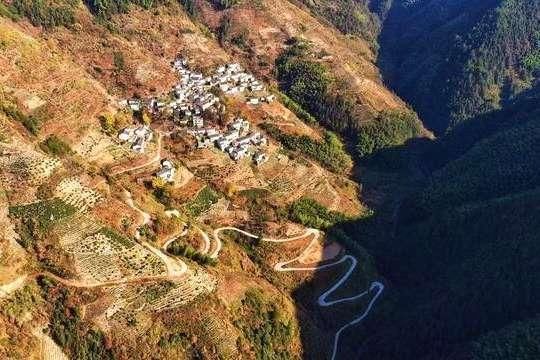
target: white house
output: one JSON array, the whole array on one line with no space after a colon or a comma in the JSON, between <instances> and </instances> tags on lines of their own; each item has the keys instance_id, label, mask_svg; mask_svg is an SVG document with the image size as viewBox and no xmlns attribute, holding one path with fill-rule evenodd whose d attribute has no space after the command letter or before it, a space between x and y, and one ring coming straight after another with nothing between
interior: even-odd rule
<instances>
[{"instance_id":1,"label":"white house","mask_svg":"<svg viewBox=\"0 0 540 360\"><path fill-rule=\"evenodd\" d=\"M249 122L241 118L238 118L233 121L233 122L229 124L229 128L233 130L235 130L239 132L244 132L249 131Z\"/></svg>"},{"instance_id":2,"label":"white house","mask_svg":"<svg viewBox=\"0 0 540 360\"><path fill-rule=\"evenodd\" d=\"M142 106L141 105L141 101L137 99L130 99L129 101L128 99L128 104L131 110L136 112L140 111Z\"/></svg>"},{"instance_id":3,"label":"white house","mask_svg":"<svg viewBox=\"0 0 540 360\"><path fill-rule=\"evenodd\" d=\"M253 159L256 165L258 166L268 161L268 155L262 152L257 152L253 157Z\"/></svg>"},{"instance_id":4,"label":"white house","mask_svg":"<svg viewBox=\"0 0 540 360\"><path fill-rule=\"evenodd\" d=\"M133 129L129 128L126 128L122 130L122 131L118 136L118 138L122 141L130 141L134 136Z\"/></svg>"},{"instance_id":5,"label":"white house","mask_svg":"<svg viewBox=\"0 0 540 360\"><path fill-rule=\"evenodd\" d=\"M132 146L133 151L140 153L144 153L146 145L143 138L137 138Z\"/></svg>"},{"instance_id":6,"label":"white house","mask_svg":"<svg viewBox=\"0 0 540 360\"><path fill-rule=\"evenodd\" d=\"M224 138L220 139L216 142L217 147L222 151L226 151L229 146L230 146L231 142L231 141Z\"/></svg>"},{"instance_id":7,"label":"white house","mask_svg":"<svg viewBox=\"0 0 540 360\"><path fill-rule=\"evenodd\" d=\"M204 122L203 118L199 116L194 116L192 120L193 126L197 128L202 128L204 126Z\"/></svg>"},{"instance_id":8,"label":"white house","mask_svg":"<svg viewBox=\"0 0 540 360\"><path fill-rule=\"evenodd\" d=\"M197 141L197 148L200 149L207 148L213 143L207 138L198 138Z\"/></svg>"},{"instance_id":9,"label":"white house","mask_svg":"<svg viewBox=\"0 0 540 360\"><path fill-rule=\"evenodd\" d=\"M246 146L239 146L241 147L236 147L230 154L231 158L236 161L237 161L245 157L246 156L248 151L248 147Z\"/></svg>"},{"instance_id":10,"label":"white house","mask_svg":"<svg viewBox=\"0 0 540 360\"><path fill-rule=\"evenodd\" d=\"M172 162L168 160L164 160L161 164L161 168L160 169L156 174L156 176L168 182L173 182L174 180L175 172L176 170Z\"/></svg>"},{"instance_id":11,"label":"white house","mask_svg":"<svg viewBox=\"0 0 540 360\"><path fill-rule=\"evenodd\" d=\"M224 139L228 140L229 141L233 141L239 138L239 132L235 130L231 130L224 135Z\"/></svg>"},{"instance_id":12,"label":"white house","mask_svg":"<svg viewBox=\"0 0 540 360\"><path fill-rule=\"evenodd\" d=\"M219 140L224 136L220 134L213 134L215 135L210 135L208 138L209 141L213 143L214 143Z\"/></svg>"},{"instance_id":13,"label":"white house","mask_svg":"<svg viewBox=\"0 0 540 360\"><path fill-rule=\"evenodd\" d=\"M249 98L247 102L248 104L255 105L259 104L259 98Z\"/></svg>"}]
</instances>

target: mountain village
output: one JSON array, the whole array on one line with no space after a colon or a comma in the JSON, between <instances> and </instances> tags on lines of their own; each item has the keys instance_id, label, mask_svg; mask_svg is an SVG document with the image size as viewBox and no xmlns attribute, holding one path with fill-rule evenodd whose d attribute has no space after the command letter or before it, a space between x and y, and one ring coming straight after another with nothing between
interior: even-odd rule
<instances>
[{"instance_id":1,"label":"mountain village","mask_svg":"<svg viewBox=\"0 0 540 360\"><path fill-rule=\"evenodd\" d=\"M145 100L136 98L121 101L119 105L134 112L146 111L153 115L163 115L171 119L177 129L184 130L186 135L194 136L197 142L197 148L201 149L213 146L229 155L232 160L237 161L251 156L253 162L258 166L266 162L269 158L264 149L268 143L268 139L258 131L252 131L249 121L240 117L234 118L223 128L208 125L205 118L206 114L216 114L224 110L225 105L220 101L219 94L230 96L244 96L247 104L254 106L263 103L272 103L275 99L275 95L268 94L263 84L257 80L253 75L247 72L238 63L232 63L220 66L209 77L189 69L188 60L179 57L170 64L179 76L179 82L172 88L170 92L160 97L153 97ZM119 140L129 145L134 152L144 153L148 142L154 138L152 129L146 124L124 128L118 135ZM171 182L174 177L175 168L170 160L165 160L160 170L156 175L166 181Z\"/></svg>"}]
</instances>

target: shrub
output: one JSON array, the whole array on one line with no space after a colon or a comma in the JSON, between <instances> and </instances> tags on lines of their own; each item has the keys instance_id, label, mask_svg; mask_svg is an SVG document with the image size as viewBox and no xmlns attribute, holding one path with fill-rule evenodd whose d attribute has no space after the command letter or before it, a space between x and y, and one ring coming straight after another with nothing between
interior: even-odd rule
<instances>
[{"instance_id":1,"label":"shrub","mask_svg":"<svg viewBox=\"0 0 540 360\"><path fill-rule=\"evenodd\" d=\"M330 170L338 173L342 173L349 169L352 164L352 160L345 150L343 145L338 136L331 132L326 131L322 142L316 141L305 135L300 136L287 134L274 125L269 123L265 123L260 126L282 144L286 149L299 152L320 163L325 167Z\"/></svg>"},{"instance_id":2,"label":"shrub","mask_svg":"<svg viewBox=\"0 0 540 360\"><path fill-rule=\"evenodd\" d=\"M52 155L59 156L63 156L73 153L69 145L55 135L49 135L44 141L40 143L40 148L45 152Z\"/></svg>"},{"instance_id":3,"label":"shrub","mask_svg":"<svg viewBox=\"0 0 540 360\"><path fill-rule=\"evenodd\" d=\"M305 110L296 102L283 93L280 92L278 93L281 103L294 113L297 117L306 123L312 125L317 123L317 121L310 113Z\"/></svg>"},{"instance_id":4,"label":"shrub","mask_svg":"<svg viewBox=\"0 0 540 360\"><path fill-rule=\"evenodd\" d=\"M36 116L32 115L29 116L21 112L16 105L6 102L2 102L0 105L0 111L4 113L9 119L20 122L28 131L34 135L37 135L41 126L42 121Z\"/></svg>"},{"instance_id":5,"label":"shrub","mask_svg":"<svg viewBox=\"0 0 540 360\"><path fill-rule=\"evenodd\" d=\"M102 114L99 118L101 126L104 132L109 135L115 135L121 129L128 125L131 115L130 111L124 110L126 111L119 111L113 114L111 113L106 113Z\"/></svg>"},{"instance_id":6,"label":"shrub","mask_svg":"<svg viewBox=\"0 0 540 360\"><path fill-rule=\"evenodd\" d=\"M109 19L112 15L122 13L127 13L131 4L139 5L145 9L150 9L154 4L154 0L85 0L86 5L89 7L90 11L101 19Z\"/></svg>"},{"instance_id":7,"label":"shrub","mask_svg":"<svg viewBox=\"0 0 540 360\"><path fill-rule=\"evenodd\" d=\"M295 330L293 323L288 319L275 302L264 299L263 294L258 290L251 289L247 291L239 309L239 313L233 324L241 330L244 336L252 346L256 360L271 359L280 359L284 360L293 359L290 348Z\"/></svg>"},{"instance_id":8,"label":"shrub","mask_svg":"<svg viewBox=\"0 0 540 360\"><path fill-rule=\"evenodd\" d=\"M32 220L36 222L36 226L41 230L46 230L53 224L58 221L74 214L76 211L75 207L66 203L58 198L53 198L53 199L22 205L13 206L9 207L9 213L12 217L26 221Z\"/></svg>"},{"instance_id":9,"label":"shrub","mask_svg":"<svg viewBox=\"0 0 540 360\"><path fill-rule=\"evenodd\" d=\"M231 7L240 3L240 0L213 0L213 2L218 8L223 10L226 9L231 8Z\"/></svg>"},{"instance_id":10,"label":"shrub","mask_svg":"<svg viewBox=\"0 0 540 360\"><path fill-rule=\"evenodd\" d=\"M217 264L217 260L213 258L208 255L201 253L188 244L181 242L177 240L170 245L167 249L168 252L174 255L178 256L182 256L192 260L202 265L209 265L213 266Z\"/></svg>"},{"instance_id":11,"label":"shrub","mask_svg":"<svg viewBox=\"0 0 540 360\"><path fill-rule=\"evenodd\" d=\"M180 0L181 5L183 6L185 10L192 18L196 18L198 15L198 5L197 5L195 0Z\"/></svg>"},{"instance_id":12,"label":"shrub","mask_svg":"<svg viewBox=\"0 0 540 360\"><path fill-rule=\"evenodd\" d=\"M24 287L14 292L8 299L3 301L0 308L0 312L8 317L10 320L21 321L24 316L35 308L42 300L37 291L36 293L36 287L32 285L25 285Z\"/></svg>"},{"instance_id":13,"label":"shrub","mask_svg":"<svg viewBox=\"0 0 540 360\"><path fill-rule=\"evenodd\" d=\"M523 61L525 68L532 72L534 72L540 70L540 50L536 50L525 57Z\"/></svg>"},{"instance_id":14,"label":"shrub","mask_svg":"<svg viewBox=\"0 0 540 360\"><path fill-rule=\"evenodd\" d=\"M329 210L311 198L302 198L292 203L289 207L289 219L309 227L321 229L326 229L331 227L338 223L348 220L347 216L339 212Z\"/></svg>"},{"instance_id":15,"label":"shrub","mask_svg":"<svg viewBox=\"0 0 540 360\"><path fill-rule=\"evenodd\" d=\"M217 193L209 187L207 186L200 191L197 196L194 200L187 204L186 209L189 214L195 217L199 216L205 212L215 203L220 199Z\"/></svg>"},{"instance_id":16,"label":"shrub","mask_svg":"<svg viewBox=\"0 0 540 360\"><path fill-rule=\"evenodd\" d=\"M416 137L420 134L421 128L420 122L416 115L412 112L396 111L384 111L373 121L361 126L358 132L358 136L357 151L360 158L366 157L384 148L404 144L406 140Z\"/></svg>"},{"instance_id":17,"label":"shrub","mask_svg":"<svg viewBox=\"0 0 540 360\"><path fill-rule=\"evenodd\" d=\"M38 26L42 26L46 28L52 28L58 26L69 26L75 23L74 6L69 3L62 3L58 4L53 1L33 0L14 0L12 6L16 11L19 14L28 18L33 25Z\"/></svg>"},{"instance_id":18,"label":"shrub","mask_svg":"<svg viewBox=\"0 0 540 360\"><path fill-rule=\"evenodd\" d=\"M19 18L20 20L20 15L17 10L13 5L14 4L8 5L7 5L2 2L1 4L0 2L0 16L9 18L10 19L16 22Z\"/></svg>"},{"instance_id":19,"label":"shrub","mask_svg":"<svg viewBox=\"0 0 540 360\"><path fill-rule=\"evenodd\" d=\"M124 70L125 64L125 60L122 52L121 52L118 51L113 53L113 63L117 72L122 72L120 71Z\"/></svg>"},{"instance_id":20,"label":"shrub","mask_svg":"<svg viewBox=\"0 0 540 360\"><path fill-rule=\"evenodd\" d=\"M49 282L42 285L44 297L53 302L53 308L48 329L53 340L70 355L70 358L75 358L83 360L105 360L114 359L112 352L105 346L105 335L98 329L89 329L87 325L82 321L80 309L74 305L75 301L66 288L58 288Z\"/></svg>"},{"instance_id":21,"label":"shrub","mask_svg":"<svg viewBox=\"0 0 540 360\"><path fill-rule=\"evenodd\" d=\"M106 236L113 241L126 248L130 248L134 246L134 242L131 240L121 235L111 228L103 227L97 232L99 233Z\"/></svg>"}]
</instances>

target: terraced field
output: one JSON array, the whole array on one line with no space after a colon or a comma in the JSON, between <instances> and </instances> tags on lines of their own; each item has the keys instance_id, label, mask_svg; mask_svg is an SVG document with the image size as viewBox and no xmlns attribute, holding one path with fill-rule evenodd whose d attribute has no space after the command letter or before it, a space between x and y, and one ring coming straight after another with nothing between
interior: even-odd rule
<instances>
[{"instance_id":1,"label":"terraced field","mask_svg":"<svg viewBox=\"0 0 540 360\"><path fill-rule=\"evenodd\" d=\"M160 258L149 251L143 246L133 241L118 235L113 235L100 229L99 231L92 235L83 238L66 246L64 250L73 255L78 272L83 280L93 283L100 283L145 277L163 275L167 274L165 265Z\"/></svg>"},{"instance_id":2,"label":"terraced field","mask_svg":"<svg viewBox=\"0 0 540 360\"><path fill-rule=\"evenodd\" d=\"M65 178L56 186L56 195L69 204L73 206L81 212L85 212L97 204L102 198L100 194L94 190L84 185L76 178Z\"/></svg>"}]
</instances>

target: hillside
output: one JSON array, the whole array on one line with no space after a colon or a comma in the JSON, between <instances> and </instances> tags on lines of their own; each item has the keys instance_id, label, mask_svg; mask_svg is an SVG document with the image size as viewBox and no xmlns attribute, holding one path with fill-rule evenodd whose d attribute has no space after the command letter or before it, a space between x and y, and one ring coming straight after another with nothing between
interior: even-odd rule
<instances>
[{"instance_id":1,"label":"hillside","mask_svg":"<svg viewBox=\"0 0 540 360\"><path fill-rule=\"evenodd\" d=\"M379 266L395 287L394 299L387 304L389 311L379 317L377 329L368 335L362 352L364 356L385 359L532 359L537 357L537 337L526 335L518 339L516 334L534 332L535 317L539 312L537 266L534 256L538 242L539 188L538 144L539 130L538 93L516 101L506 109L494 112L458 126L447 135L426 148L424 158L437 158L426 184L403 199L390 231L384 221L364 221L350 225L363 238L362 242L375 257ZM508 356L510 349L526 349L512 355Z\"/></svg>"},{"instance_id":2,"label":"hillside","mask_svg":"<svg viewBox=\"0 0 540 360\"><path fill-rule=\"evenodd\" d=\"M519 94L528 89L536 82L538 77L539 27L540 6L537 1L516 0L472 1L446 1L433 0L413 2L394 1L386 15L380 36L380 65L385 78L392 87L416 109L429 128L440 134L461 122L502 107Z\"/></svg>"},{"instance_id":3,"label":"hillside","mask_svg":"<svg viewBox=\"0 0 540 360\"><path fill-rule=\"evenodd\" d=\"M350 239L323 231L337 222L365 216L370 211L362 201L362 187L351 178L353 163L340 136L298 117L303 114L274 88L274 81L249 63L246 57L222 43L180 3L99 3L17 1L3 6L0 21L0 170L1 194L0 270L0 358L67 358L88 359L211 358L329 358L333 351L354 351L354 345L333 342L339 329L349 327L352 318L368 313L385 288L367 254ZM374 84L374 93L363 98L375 104L368 114L404 104L383 86L373 63L365 60L352 70L357 78ZM186 112L181 117L175 103L192 101L191 106L201 106L198 95L216 102L202 112L204 136ZM346 48L353 43L326 24L313 32L326 41L337 41L353 59L364 47L355 44L354 55ZM232 93L209 83L215 76L248 78L250 88ZM226 152L207 138L218 134L237 138ZM352 294L359 299L342 308L334 305L345 301ZM302 10L291 14L313 20ZM250 149L242 154L248 140Z\"/></svg>"},{"instance_id":4,"label":"hillside","mask_svg":"<svg viewBox=\"0 0 540 360\"><path fill-rule=\"evenodd\" d=\"M184 2L191 11L192 18L203 23L213 32L224 48L237 57L242 58L254 72L265 78L287 96L285 104L307 121L320 124L343 135L352 149L357 145L359 134L370 133L363 128L373 123L383 122L385 128L394 126L395 115L414 114L404 102L384 85L376 62L377 56L374 41L374 33L367 30L345 34L334 24L302 2L282 0L228 2L192 0ZM404 143L403 137L432 136L424 127L417 118L404 133L394 135L383 146L389 146ZM357 15L369 14L364 7L359 7Z\"/></svg>"}]
</instances>

